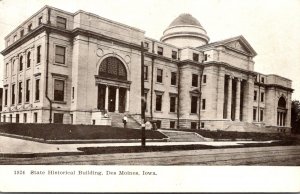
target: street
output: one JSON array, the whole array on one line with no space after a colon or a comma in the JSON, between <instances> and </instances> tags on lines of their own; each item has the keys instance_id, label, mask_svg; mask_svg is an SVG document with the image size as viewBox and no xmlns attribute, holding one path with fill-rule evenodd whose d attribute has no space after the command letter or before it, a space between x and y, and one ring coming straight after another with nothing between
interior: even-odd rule
<instances>
[{"instance_id":1,"label":"street","mask_svg":"<svg viewBox=\"0 0 300 194\"><path fill-rule=\"evenodd\" d=\"M275 146L273 147L262 147L240 148L215 149L201 150L188 150L180 151L158 152L130 153L106 154L90 155L68 156L39 157L33 158L0 158L0 164L9 164L14 165L19 164L56 165L251 165L274 166L300 166L300 146Z\"/></svg>"}]
</instances>

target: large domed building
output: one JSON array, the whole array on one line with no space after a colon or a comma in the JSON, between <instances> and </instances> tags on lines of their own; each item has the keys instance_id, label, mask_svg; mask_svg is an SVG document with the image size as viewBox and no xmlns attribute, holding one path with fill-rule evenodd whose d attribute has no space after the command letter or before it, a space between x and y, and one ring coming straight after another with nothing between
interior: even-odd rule
<instances>
[{"instance_id":1,"label":"large domed building","mask_svg":"<svg viewBox=\"0 0 300 194\"><path fill-rule=\"evenodd\" d=\"M6 47L1 53L4 57L3 94L3 109L1 115L1 122L42 123L60 123L122 126L122 118L125 113L128 117L128 127L140 128L141 121L141 93L146 102L145 111L147 120L156 121L158 128L225 130L267 132L288 131L290 127L292 89L290 80L281 76L271 74L265 75L254 71L254 58L257 54L248 41L242 35L215 42L210 42L206 31L197 19L189 14L182 14L173 20L163 33L160 41L145 36L145 31L101 17L97 15L80 10L74 13L68 12L46 5L5 37ZM144 91L141 91L141 78L142 50L141 43L144 43Z\"/></svg>"}]
</instances>

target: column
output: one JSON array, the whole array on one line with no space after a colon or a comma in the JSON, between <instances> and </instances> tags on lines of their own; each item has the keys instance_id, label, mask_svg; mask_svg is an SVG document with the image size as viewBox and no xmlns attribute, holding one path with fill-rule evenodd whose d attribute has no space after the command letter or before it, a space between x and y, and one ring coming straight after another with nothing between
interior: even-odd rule
<instances>
[{"instance_id":1,"label":"column","mask_svg":"<svg viewBox=\"0 0 300 194\"><path fill-rule=\"evenodd\" d=\"M230 119L231 121L231 111L232 95L232 76L229 76L228 81L228 94L227 109L227 119Z\"/></svg>"},{"instance_id":2,"label":"column","mask_svg":"<svg viewBox=\"0 0 300 194\"><path fill-rule=\"evenodd\" d=\"M118 113L119 111L119 87L116 88L116 93L115 106L115 112Z\"/></svg>"},{"instance_id":3,"label":"column","mask_svg":"<svg viewBox=\"0 0 300 194\"><path fill-rule=\"evenodd\" d=\"M108 111L108 90L109 92L108 87L106 84L105 89L105 110Z\"/></svg>"},{"instance_id":4,"label":"column","mask_svg":"<svg viewBox=\"0 0 300 194\"><path fill-rule=\"evenodd\" d=\"M127 88L126 93L126 103L125 112L128 112L129 110L129 105L130 99L129 101L130 96L129 98L130 91L129 88Z\"/></svg>"},{"instance_id":5,"label":"column","mask_svg":"<svg viewBox=\"0 0 300 194\"><path fill-rule=\"evenodd\" d=\"M236 100L235 115L235 119L236 121L240 121L240 100L241 84L241 79L239 78L237 79L236 90Z\"/></svg>"}]
</instances>

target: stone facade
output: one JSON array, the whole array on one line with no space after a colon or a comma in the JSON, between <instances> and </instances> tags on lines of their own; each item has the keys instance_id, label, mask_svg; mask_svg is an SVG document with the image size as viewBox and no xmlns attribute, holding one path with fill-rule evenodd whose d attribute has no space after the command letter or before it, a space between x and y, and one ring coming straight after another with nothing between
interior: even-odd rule
<instances>
[{"instance_id":1,"label":"stone facade","mask_svg":"<svg viewBox=\"0 0 300 194\"><path fill-rule=\"evenodd\" d=\"M145 45L144 92L146 103L146 118L156 120L160 128L203 128L212 130L225 129L236 123L252 123L260 126L286 128L290 128L291 93L291 80L275 75L265 75L255 72L253 58L257 54L244 37L240 36L208 44L209 38L204 29L197 20L188 14L184 14L175 19L164 33L161 42L147 37L144 31L82 11L70 13L49 6L45 6L8 35L5 39L6 47L2 52L4 59L3 107L1 121L8 122L49 123L96 124L109 124L114 121L108 117L112 114L126 114L137 121L141 121L141 42Z\"/></svg>"}]
</instances>

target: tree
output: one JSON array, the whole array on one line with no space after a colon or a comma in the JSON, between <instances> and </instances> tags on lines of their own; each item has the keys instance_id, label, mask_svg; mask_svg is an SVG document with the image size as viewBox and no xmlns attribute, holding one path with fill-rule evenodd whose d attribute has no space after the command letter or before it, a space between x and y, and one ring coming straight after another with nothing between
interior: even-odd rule
<instances>
[{"instance_id":1,"label":"tree","mask_svg":"<svg viewBox=\"0 0 300 194\"><path fill-rule=\"evenodd\" d=\"M300 104L299 100L294 100L292 101L291 112L291 120L292 132L295 133L300 133Z\"/></svg>"}]
</instances>

